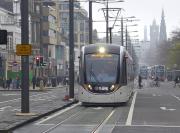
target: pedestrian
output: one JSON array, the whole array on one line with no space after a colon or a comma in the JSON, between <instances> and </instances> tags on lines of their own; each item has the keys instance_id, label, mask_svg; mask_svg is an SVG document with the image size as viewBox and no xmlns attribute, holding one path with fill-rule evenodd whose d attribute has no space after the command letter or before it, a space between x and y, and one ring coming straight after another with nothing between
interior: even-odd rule
<instances>
[{"instance_id":1,"label":"pedestrian","mask_svg":"<svg viewBox=\"0 0 180 133\"><path fill-rule=\"evenodd\" d=\"M176 87L176 84L180 82L180 79L177 75L176 78L174 80L174 87Z\"/></svg>"},{"instance_id":2,"label":"pedestrian","mask_svg":"<svg viewBox=\"0 0 180 133\"><path fill-rule=\"evenodd\" d=\"M33 89L35 89L36 83L36 77L34 75L32 79Z\"/></svg>"},{"instance_id":3,"label":"pedestrian","mask_svg":"<svg viewBox=\"0 0 180 133\"><path fill-rule=\"evenodd\" d=\"M43 78L44 87L46 87L48 78L45 76Z\"/></svg>"},{"instance_id":4,"label":"pedestrian","mask_svg":"<svg viewBox=\"0 0 180 133\"><path fill-rule=\"evenodd\" d=\"M157 76L154 81L155 81L155 86L158 87L159 85L159 78Z\"/></svg>"},{"instance_id":5,"label":"pedestrian","mask_svg":"<svg viewBox=\"0 0 180 133\"><path fill-rule=\"evenodd\" d=\"M20 85L20 80L18 76L16 78L16 89L19 89Z\"/></svg>"},{"instance_id":6,"label":"pedestrian","mask_svg":"<svg viewBox=\"0 0 180 133\"><path fill-rule=\"evenodd\" d=\"M5 90L6 86L6 80L7 79L3 78L3 87Z\"/></svg>"},{"instance_id":7,"label":"pedestrian","mask_svg":"<svg viewBox=\"0 0 180 133\"><path fill-rule=\"evenodd\" d=\"M16 79L12 79L12 88L15 89L16 89Z\"/></svg>"},{"instance_id":8,"label":"pedestrian","mask_svg":"<svg viewBox=\"0 0 180 133\"><path fill-rule=\"evenodd\" d=\"M138 84L140 90L142 86L142 78L140 74L138 78Z\"/></svg>"},{"instance_id":9,"label":"pedestrian","mask_svg":"<svg viewBox=\"0 0 180 133\"><path fill-rule=\"evenodd\" d=\"M9 91L10 87L11 83L12 83L12 79L10 78L9 78L6 83L7 84L7 88Z\"/></svg>"}]
</instances>

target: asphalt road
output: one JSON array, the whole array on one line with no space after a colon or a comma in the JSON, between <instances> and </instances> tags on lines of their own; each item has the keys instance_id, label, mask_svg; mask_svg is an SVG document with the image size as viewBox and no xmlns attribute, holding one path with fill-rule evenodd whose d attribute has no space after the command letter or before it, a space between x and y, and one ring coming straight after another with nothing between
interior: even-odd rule
<instances>
[{"instance_id":1,"label":"asphalt road","mask_svg":"<svg viewBox=\"0 0 180 133\"><path fill-rule=\"evenodd\" d=\"M179 133L180 131L180 88L173 88L173 84L168 82L162 83L160 87L156 87L152 88L149 87L149 82L144 82L144 89L136 89L134 95L130 101L127 105L121 105L117 107L87 107L81 106L81 103L76 104L52 115L30 124L14 131L14 133L33 133L31 132L40 133L111 133L109 132L116 133L156 133Z\"/></svg>"}]
</instances>

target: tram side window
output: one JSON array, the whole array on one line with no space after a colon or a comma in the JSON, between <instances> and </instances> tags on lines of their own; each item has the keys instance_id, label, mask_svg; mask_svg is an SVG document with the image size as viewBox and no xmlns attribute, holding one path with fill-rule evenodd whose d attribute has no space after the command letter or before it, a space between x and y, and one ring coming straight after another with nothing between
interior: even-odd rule
<instances>
[{"instance_id":1,"label":"tram side window","mask_svg":"<svg viewBox=\"0 0 180 133\"><path fill-rule=\"evenodd\" d=\"M79 60L79 70L78 81L76 81L80 84L82 84L82 71L80 71L82 68L82 53L80 53Z\"/></svg>"},{"instance_id":2,"label":"tram side window","mask_svg":"<svg viewBox=\"0 0 180 133\"><path fill-rule=\"evenodd\" d=\"M125 85L127 84L127 65L126 58L123 58L122 69L122 84Z\"/></svg>"}]
</instances>

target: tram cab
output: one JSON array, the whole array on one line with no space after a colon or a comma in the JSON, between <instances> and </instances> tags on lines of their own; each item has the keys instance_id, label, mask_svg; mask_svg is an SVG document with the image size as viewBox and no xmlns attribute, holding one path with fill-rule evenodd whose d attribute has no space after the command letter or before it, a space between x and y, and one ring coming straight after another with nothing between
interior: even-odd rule
<instances>
[{"instance_id":1,"label":"tram cab","mask_svg":"<svg viewBox=\"0 0 180 133\"><path fill-rule=\"evenodd\" d=\"M132 60L128 53L127 52L124 47L118 45L112 44L105 44L103 45L94 44L82 47L81 51L80 60L79 76L81 88L80 86L78 93L79 101L85 103L116 103L127 102L132 92L133 86L133 73Z\"/></svg>"}]
</instances>

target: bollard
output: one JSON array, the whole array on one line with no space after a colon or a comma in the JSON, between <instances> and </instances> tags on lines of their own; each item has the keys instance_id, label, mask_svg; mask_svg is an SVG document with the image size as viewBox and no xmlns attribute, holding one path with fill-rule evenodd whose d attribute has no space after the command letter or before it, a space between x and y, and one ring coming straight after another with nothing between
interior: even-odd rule
<instances>
[{"instance_id":1,"label":"bollard","mask_svg":"<svg viewBox=\"0 0 180 133\"><path fill-rule=\"evenodd\" d=\"M65 87L66 85L66 93L63 100L66 101L70 100L69 99L68 88L68 86L67 81Z\"/></svg>"},{"instance_id":2,"label":"bollard","mask_svg":"<svg viewBox=\"0 0 180 133\"><path fill-rule=\"evenodd\" d=\"M39 85L40 89L41 90L43 91L44 89L44 84L43 80L40 80L40 87Z\"/></svg>"}]
</instances>

